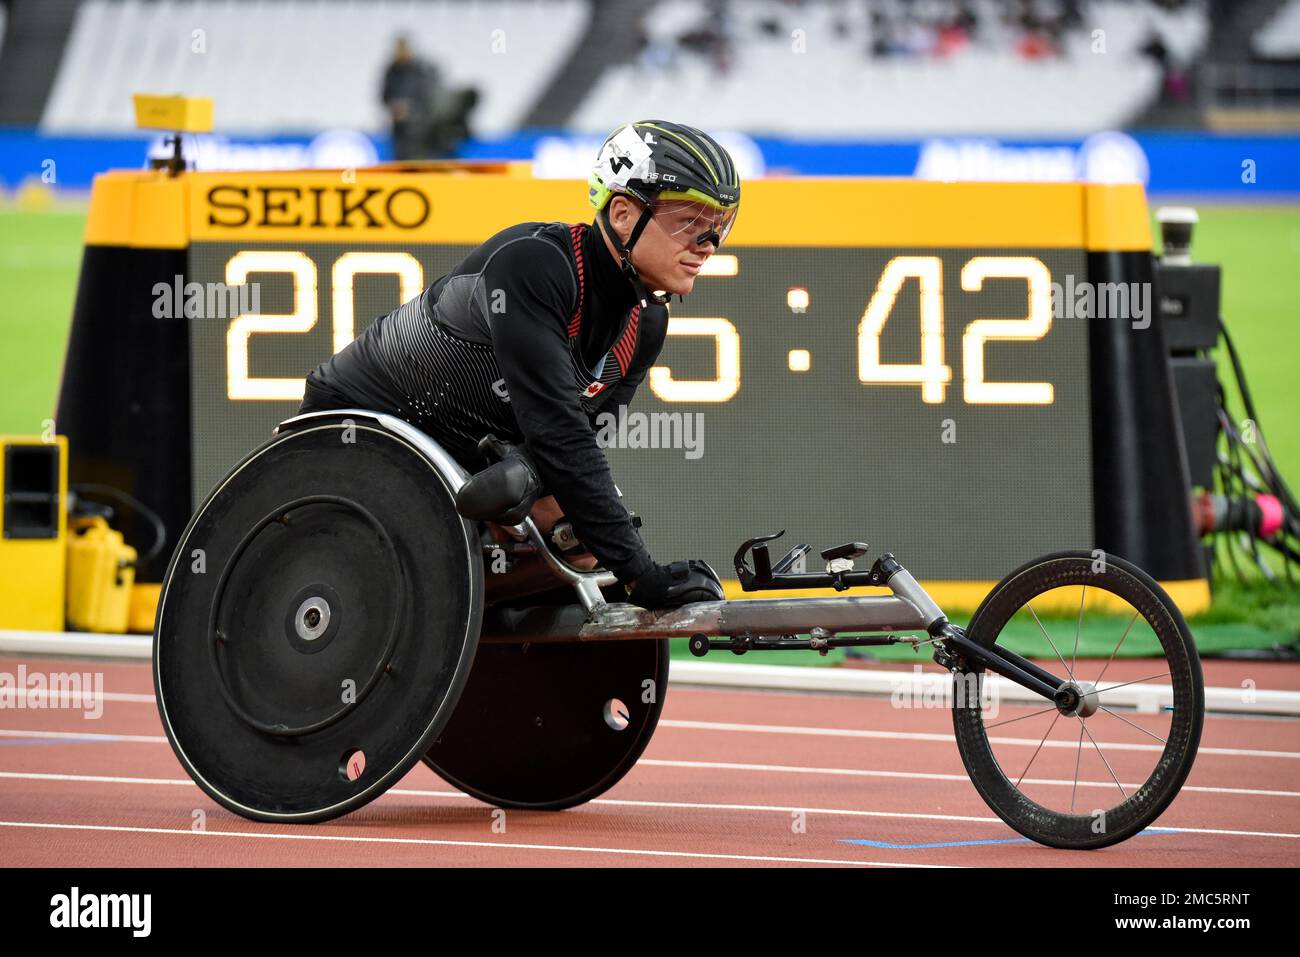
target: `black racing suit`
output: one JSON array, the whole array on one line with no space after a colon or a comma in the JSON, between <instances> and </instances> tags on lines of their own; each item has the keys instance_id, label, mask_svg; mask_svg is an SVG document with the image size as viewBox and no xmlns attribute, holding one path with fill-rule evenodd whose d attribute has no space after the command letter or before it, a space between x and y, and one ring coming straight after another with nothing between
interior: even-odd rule
<instances>
[{"instance_id":1,"label":"black racing suit","mask_svg":"<svg viewBox=\"0 0 1300 957\"><path fill-rule=\"evenodd\" d=\"M356 340L308 374L302 412L353 406L398 416L430 435L471 472L486 466L476 451L477 442L488 433L525 445L546 488L554 495L578 537L602 565L626 583L648 571L654 564L620 499L594 430L597 415L628 403L664 344L668 310L654 303L642 308L595 225L527 222L499 232L414 299L371 324Z\"/></svg>"}]
</instances>

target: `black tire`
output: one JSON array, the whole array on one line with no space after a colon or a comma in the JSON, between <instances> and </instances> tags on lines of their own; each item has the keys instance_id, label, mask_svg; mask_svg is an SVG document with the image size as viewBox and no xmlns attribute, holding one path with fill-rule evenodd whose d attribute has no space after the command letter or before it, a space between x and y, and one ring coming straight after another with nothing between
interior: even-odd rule
<instances>
[{"instance_id":1,"label":"black tire","mask_svg":"<svg viewBox=\"0 0 1300 957\"><path fill-rule=\"evenodd\" d=\"M669 642L665 639L561 643L479 644L467 685L452 716L424 757L425 763L448 783L488 805L509 809L559 811L578 806L604 794L631 771L650 742L663 709L669 678ZM612 724L603 707L614 700L623 704L622 721Z\"/></svg>"},{"instance_id":2,"label":"black tire","mask_svg":"<svg viewBox=\"0 0 1300 957\"><path fill-rule=\"evenodd\" d=\"M1141 785L1102 815L1064 813L1042 806L1022 791L1003 771L988 736L979 696L954 696L953 718L958 749L974 786L991 809L1018 833L1049 847L1069 849L1096 849L1119 843L1151 825L1175 798L1193 766L1200 738L1204 712L1203 678L1195 645L1183 615L1160 585L1140 568L1112 555L1106 555L1102 571L1095 570L1096 557L1089 551L1061 551L1030 561L1005 577L982 602L972 618L967 633L971 640L987 648L996 643L1008 621L1036 596L1063 586L1088 586L1123 598L1156 635L1168 665L1173 701L1168 737L1151 773ZM1068 719L1079 721L1081 743L1087 719L1075 715ZM981 667L964 672L980 682L983 677Z\"/></svg>"},{"instance_id":3,"label":"black tire","mask_svg":"<svg viewBox=\"0 0 1300 957\"><path fill-rule=\"evenodd\" d=\"M184 769L217 804L254 821L303 823L322 822L364 807L403 777L450 719L473 663L483 612L483 566L476 528L456 513L450 486L430 458L401 437L359 413L300 422L253 450L214 488L182 533L169 566L157 611L153 660L156 702L167 738ZM326 597L329 628L307 641L295 630L304 586L307 594ZM342 699L340 678L351 680L354 694ZM204 566L194 569L191 550L202 551Z\"/></svg>"}]
</instances>

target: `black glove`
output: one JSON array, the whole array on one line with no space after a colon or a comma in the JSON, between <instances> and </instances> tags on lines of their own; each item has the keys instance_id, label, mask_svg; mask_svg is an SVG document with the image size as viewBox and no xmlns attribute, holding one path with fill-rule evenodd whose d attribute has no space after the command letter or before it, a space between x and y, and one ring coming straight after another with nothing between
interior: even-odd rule
<instances>
[{"instance_id":1,"label":"black glove","mask_svg":"<svg viewBox=\"0 0 1300 957\"><path fill-rule=\"evenodd\" d=\"M648 609L679 607L692 602L715 601L724 601L723 588L717 575L708 563L702 560L685 560L666 565L657 564L638 578L629 589L629 602Z\"/></svg>"},{"instance_id":2,"label":"black glove","mask_svg":"<svg viewBox=\"0 0 1300 957\"><path fill-rule=\"evenodd\" d=\"M496 458L500 461L473 475L456 494L456 508L461 515L472 520L490 521L505 525L516 525L528 516L533 505L545 490L530 458L522 447L501 441L489 434L478 445L479 452L486 458Z\"/></svg>"}]
</instances>

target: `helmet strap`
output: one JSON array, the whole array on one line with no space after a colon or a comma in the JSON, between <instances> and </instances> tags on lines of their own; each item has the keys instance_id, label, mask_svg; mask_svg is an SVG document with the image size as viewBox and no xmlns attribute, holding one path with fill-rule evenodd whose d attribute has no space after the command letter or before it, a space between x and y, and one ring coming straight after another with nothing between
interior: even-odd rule
<instances>
[{"instance_id":1,"label":"helmet strap","mask_svg":"<svg viewBox=\"0 0 1300 957\"><path fill-rule=\"evenodd\" d=\"M653 215L653 209L651 203L646 203L641 215L632 230L626 243L621 240L610 219L609 209L612 203L608 203L600 210L606 233L619 252L621 271L631 284L643 308L650 302L663 305L668 302L669 297L662 297L649 292L646 288L631 260L631 252Z\"/></svg>"}]
</instances>

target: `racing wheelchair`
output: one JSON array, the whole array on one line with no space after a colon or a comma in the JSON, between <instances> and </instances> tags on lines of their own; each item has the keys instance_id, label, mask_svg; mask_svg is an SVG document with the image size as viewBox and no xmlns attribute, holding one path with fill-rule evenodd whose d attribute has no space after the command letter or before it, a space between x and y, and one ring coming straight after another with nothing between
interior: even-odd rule
<instances>
[{"instance_id":1,"label":"racing wheelchair","mask_svg":"<svg viewBox=\"0 0 1300 957\"><path fill-rule=\"evenodd\" d=\"M607 791L634 766L656 729L667 689L670 637L686 638L694 655L911 643L928 649L956 686L977 689L951 699L956 744L973 785L996 814L1024 837L1059 848L1099 848L1125 840L1150 825L1177 795L1195 759L1203 721L1204 692L1198 655L1183 615L1153 578L1119 558L1065 550L1030 561L1006 576L982 602L965 628L952 623L897 559L886 552L859 570L868 546L855 541L824 550L825 571L805 572L806 544L773 561L769 535L747 540L735 554L735 570L744 591L872 588L889 594L706 601L654 612L622 602L611 572L574 568L555 541L524 516L504 542L457 510L457 494L472 477L442 447L407 421L359 409L304 413L282 423L215 486L184 529L166 572L155 624L153 667L157 703L167 736L184 769L215 802L243 816L263 821L315 823L354 811L384 793L421 760L451 785L495 807L547 810L575 807ZM1105 666L1089 681L1076 654L1085 610L1118 603L1133 612ZM998 643L1009 623L1027 610L1057 654L1046 668ZM1079 590L1075 635L1051 636L1032 602ZM1006 736L1035 717L1077 724L1078 746ZM1145 642L1151 674L1135 682L1104 679L1121 648ZM1031 712L1000 721L986 707L989 687L1016 688ZM1113 695L1124 687L1145 689L1155 715L1124 717ZM1084 753L1101 757L1100 783L1079 780ZM1105 714L1128 742L1100 740L1091 732Z\"/></svg>"}]
</instances>

